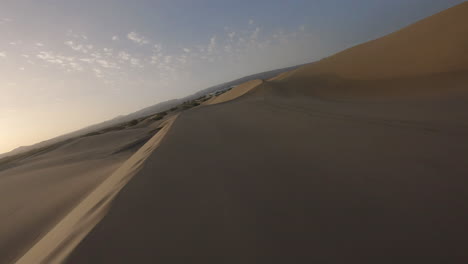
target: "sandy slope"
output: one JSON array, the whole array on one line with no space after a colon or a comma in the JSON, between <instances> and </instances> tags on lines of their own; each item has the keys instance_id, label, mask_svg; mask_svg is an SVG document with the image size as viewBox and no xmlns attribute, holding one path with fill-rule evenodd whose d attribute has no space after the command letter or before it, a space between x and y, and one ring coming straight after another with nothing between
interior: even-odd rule
<instances>
[{"instance_id":1,"label":"sandy slope","mask_svg":"<svg viewBox=\"0 0 468 264\"><path fill-rule=\"evenodd\" d=\"M70 141L53 150L40 155L34 155L10 164L4 164L0 171L0 191L2 198L0 202L0 263L9 263L23 254L40 239L79 202L118 168L141 146L140 140L148 140L154 132L156 123L148 126L131 128L98 135L79 138Z\"/></svg>"},{"instance_id":2,"label":"sandy slope","mask_svg":"<svg viewBox=\"0 0 468 264\"><path fill-rule=\"evenodd\" d=\"M249 94L227 103L197 108L182 114L159 148L149 158L143 168L121 192L107 215L74 251L67 263L353 263L465 263L468 259L466 248L468 236L465 226L468 219L468 186L465 159L468 149L468 93L442 99L394 99L376 102L354 100L340 101L300 96L282 96L271 83L265 83Z\"/></svg>"},{"instance_id":3,"label":"sandy slope","mask_svg":"<svg viewBox=\"0 0 468 264\"><path fill-rule=\"evenodd\" d=\"M114 198L130 179L140 170L142 165L149 155L157 148L177 116L173 116L162 124L162 129L134 154L127 160L103 182L87 196L62 219L24 255L15 263L21 264L36 263L61 263L76 246L102 218L106 212Z\"/></svg>"},{"instance_id":4,"label":"sandy slope","mask_svg":"<svg viewBox=\"0 0 468 264\"><path fill-rule=\"evenodd\" d=\"M431 74L437 72L468 71L468 1L464 3L434 15L387 36L351 48L313 64L305 66L295 71L294 78L307 78L319 74L334 74L344 78L357 79L385 79L406 76Z\"/></svg>"},{"instance_id":5,"label":"sandy slope","mask_svg":"<svg viewBox=\"0 0 468 264\"><path fill-rule=\"evenodd\" d=\"M43 235L77 203L91 190L116 169L125 160L126 156L121 156L111 159L100 159L84 161L79 161L38 169L26 170L21 172L7 171L0 173L0 191L2 198L0 202L0 263L8 263L22 254L27 250Z\"/></svg>"}]
</instances>

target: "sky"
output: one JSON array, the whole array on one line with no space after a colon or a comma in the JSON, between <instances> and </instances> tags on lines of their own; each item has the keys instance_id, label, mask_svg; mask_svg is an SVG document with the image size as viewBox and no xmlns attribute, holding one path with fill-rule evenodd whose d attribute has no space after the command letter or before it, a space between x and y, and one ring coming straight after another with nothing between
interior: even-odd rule
<instances>
[{"instance_id":1,"label":"sky","mask_svg":"<svg viewBox=\"0 0 468 264\"><path fill-rule=\"evenodd\" d=\"M251 74L315 61L349 47L387 34L459 3L464 0L267 0L232 1L210 0L41 0L0 0L0 154L20 146L29 145L170 99L182 97L202 89Z\"/></svg>"}]
</instances>

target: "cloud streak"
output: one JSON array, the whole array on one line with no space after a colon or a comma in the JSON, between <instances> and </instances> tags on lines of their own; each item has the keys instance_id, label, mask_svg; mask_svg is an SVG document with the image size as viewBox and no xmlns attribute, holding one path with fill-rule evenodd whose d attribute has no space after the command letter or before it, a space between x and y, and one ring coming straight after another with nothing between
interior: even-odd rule
<instances>
[{"instance_id":1,"label":"cloud streak","mask_svg":"<svg viewBox=\"0 0 468 264\"><path fill-rule=\"evenodd\" d=\"M127 34L127 38L135 43L142 45L147 44L150 42L144 37L135 32L131 32Z\"/></svg>"},{"instance_id":2,"label":"cloud streak","mask_svg":"<svg viewBox=\"0 0 468 264\"><path fill-rule=\"evenodd\" d=\"M5 24L12 22L12 19L8 18L0 18L0 25Z\"/></svg>"}]
</instances>

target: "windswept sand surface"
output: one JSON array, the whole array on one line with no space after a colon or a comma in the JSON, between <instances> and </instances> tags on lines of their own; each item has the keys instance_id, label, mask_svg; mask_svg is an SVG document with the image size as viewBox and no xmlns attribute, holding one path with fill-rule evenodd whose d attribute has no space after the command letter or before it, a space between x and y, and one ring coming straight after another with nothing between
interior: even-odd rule
<instances>
[{"instance_id":1,"label":"windswept sand surface","mask_svg":"<svg viewBox=\"0 0 468 264\"><path fill-rule=\"evenodd\" d=\"M444 263L464 263L468 261L468 231L465 227L468 220L468 187L466 159L468 152L468 92L451 96L413 99L409 97L333 100L282 94L284 88L268 81L246 95L224 104L206 106L182 113L160 146L148 159L143 168L116 198L108 214L73 252L67 263Z\"/></svg>"},{"instance_id":2,"label":"windswept sand surface","mask_svg":"<svg viewBox=\"0 0 468 264\"><path fill-rule=\"evenodd\" d=\"M105 134L80 138L71 141L53 150L43 154L29 157L13 164L14 166L7 164L0 172L0 191L2 198L0 202L0 263L9 263L23 255L75 206L104 180L122 165L141 145L139 141L150 139L156 127L151 126L134 128L110 132Z\"/></svg>"}]
</instances>

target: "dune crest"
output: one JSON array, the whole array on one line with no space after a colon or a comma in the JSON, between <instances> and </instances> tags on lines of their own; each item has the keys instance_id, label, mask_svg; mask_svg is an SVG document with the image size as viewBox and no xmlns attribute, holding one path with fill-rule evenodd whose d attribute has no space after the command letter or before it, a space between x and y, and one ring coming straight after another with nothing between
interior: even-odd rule
<instances>
[{"instance_id":1,"label":"dune crest","mask_svg":"<svg viewBox=\"0 0 468 264\"><path fill-rule=\"evenodd\" d=\"M263 83L263 80L257 80L251 80L239 85L228 91L216 97L205 102L206 105L209 105L221 103L229 101L239 97L247 93L256 87Z\"/></svg>"}]
</instances>

